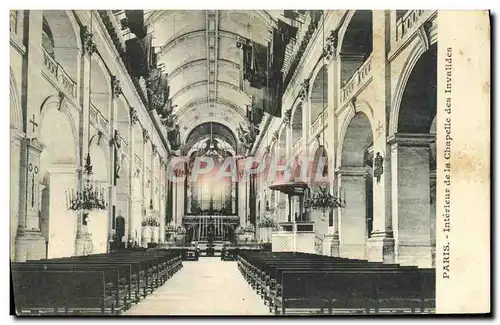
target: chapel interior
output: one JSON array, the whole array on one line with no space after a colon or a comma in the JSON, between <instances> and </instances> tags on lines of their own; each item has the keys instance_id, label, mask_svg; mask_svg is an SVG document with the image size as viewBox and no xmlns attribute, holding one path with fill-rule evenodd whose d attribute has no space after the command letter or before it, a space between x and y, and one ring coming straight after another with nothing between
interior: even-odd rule
<instances>
[{"instance_id":1,"label":"chapel interior","mask_svg":"<svg viewBox=\"0 0 500 325\"><path fill-rule=\"evenodd\" d=\"M244 314L328 313L432 312L435 307L436 182L437 10L10 10L10 246L11 278L18 314L105 313L129 315ZM341 272L354 262L359 272ZM295 266L286 272L272 263ZM353 297L366 297L363 303L353 303Z\"/></svg>"}]
</instances>

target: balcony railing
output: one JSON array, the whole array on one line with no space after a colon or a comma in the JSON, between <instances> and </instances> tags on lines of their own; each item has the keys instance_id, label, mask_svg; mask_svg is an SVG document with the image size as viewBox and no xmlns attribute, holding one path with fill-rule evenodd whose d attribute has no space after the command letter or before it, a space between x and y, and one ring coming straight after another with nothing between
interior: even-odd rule
<instances>
[{"instance_id":1,"label":"balcony railing","mask_svg":"<svg viewBox=\"0 0 500 325\"><path fill-rule=\"evenodd\" d=\"M370 79L372 75L371 70L371 55L358 69L351 78L345 85L341 90L341 103L340 107L343 107L346 102Z\"/></svg>"},{"instance_id":2,"label":"balcony railing","mask_svg":"<svg viewBox=\"0 0 500 325\"><path fill-rule=\"evenodd\" d=\"M328 124L328 112L326 108L316 119L312 125L311 128L310 134L310 138L312 139L319 133L323 130L324 125L325 129Z\"/></svg>"},{"instance_id":3,"label":"balcony railing","mask_svg":"<svg viewBox=\"0 0 500 325\"><path fill-rule=\"evenodd\" d=\"M47 73L48 77L52 78L53 80L59 88L61 90L72 99L76 101L77 91L77 86L75 81L66 73L61 65L43 48L44 66L44 71Z\"/></svg>"},{"instance_id":4,"label":"balcony railing","mask_svg":"<svg viewBox=\"0 0 500 325\"><path fill-rule=\"evenodd\" d=\"M414 25L419 21L421 17L426 11L424 10L409 10L406 14L397 21L396 26L396 41L397 41L401 40Z\"/></svg>"},{"instance_id":5,"label":"balcony railing","mask_svg":"<svg viewBox=\"0 0 500 325\"><path fill-rule=\"evenodd\" d=\"M103 116L99 109L97 109L92 103L90 106L89 115L90 123L95 127L100 130L105 134L109 134L109 123L107 119Z\"/></svg>"}]
</instances>

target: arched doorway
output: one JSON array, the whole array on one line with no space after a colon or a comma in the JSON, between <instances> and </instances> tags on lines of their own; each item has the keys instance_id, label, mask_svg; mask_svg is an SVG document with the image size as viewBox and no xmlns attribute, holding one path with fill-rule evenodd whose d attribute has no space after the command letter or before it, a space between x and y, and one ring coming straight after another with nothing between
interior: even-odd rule
<instances>
[{"instance_id":1,"label":"arched doorway","mask_svg":"<svg viewBox=\"0 0 500 325\"><path fill-rule=\"evenodd\" d=\"M344 257L366 259L366 244L367 240L370 236L373 225L373 196L371 166L371 158L373 154L373 134L371 124L367 115L361 112L357 112L349 121L342 143L340 161L340 167L338 171L338 182L339 188L338 192L345 198L345 208L339 209L339 225L340 255Z\"/></svg>"},{"instance_id":2,"label":"arched doorway","mask_svg":"<svg viewBox=\"0 0 500 325\"><path fill-rule=\"evenodd\" d=\"M313 83L311 91L310 104L310 110L311 136L314 137L321 130L323 125L326 124L326 119L324 122L320 116L327 107L328 105L328 78L327 67L323 65L317 75Z\"/></svg>"},{"instance_id":3,"label":"arched doorway","mask_svg":"<svg viewBox=\"0 0 500 325\"><path fill-rule=\"evenodd\" d=\"M393 173L392 177L393 205L392 218L395 241L395 252L396 262L403 264L431 267L434 263L435 257L435 228L431 225L435 224L435 211L432 207L435 197L435 175L436 165L433 156L435 137L435 123L437 100L436 88L437 80L437 44L434 44L418 58L412 70L402 94L400 107L393 113L397 113L397 133L391 138Z\"/></svg>"},{"instance_id":4,"label":"arched doorway","mask_svg":"<svg viewBox=\"0 0 500 325\"><path fill-rule=\"evenodd\" d=\"M341 83L341 87L344 87L361 65L365 62L372 52L372 42L373 38L372 27L372 10L356 10L348 24L342 39L339 53L340 59L341 74L340 78Z\"/></svg>"},{"instance_id":5,"label":"arched doorway","mask_svg":"<svg viewBox=\"0 0 500 325\"><path fill-rule=\"evenodd\" d=\"M64 71L74 84L78 80L79 64L79 59L80 37L78 32L79 28L72 14L65 10L43 10L42 35L42 45L43 49L50 57L56 61L63 67ZM74 91L76 96L76 85Z\"/></svg>"}]
</instances>

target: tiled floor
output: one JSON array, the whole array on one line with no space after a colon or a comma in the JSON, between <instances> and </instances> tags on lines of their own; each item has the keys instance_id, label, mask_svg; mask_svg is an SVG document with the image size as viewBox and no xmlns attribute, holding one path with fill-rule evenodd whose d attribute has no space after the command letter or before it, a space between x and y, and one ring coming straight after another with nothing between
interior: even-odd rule
<instances>
[{"instance_id":1,"label":"tiled floor","mask_svg":"<svg viewBox=\"0 0 500 325\"><path fill-rule=\"evenodd\" d=\"M222 262L219 257L201 257L199 261L183 261L184 267L160 288L123 314L128 315L271 315L268 308L260 298L247 283L239 272L236 262Z\"/></svg>"}]
</instances>

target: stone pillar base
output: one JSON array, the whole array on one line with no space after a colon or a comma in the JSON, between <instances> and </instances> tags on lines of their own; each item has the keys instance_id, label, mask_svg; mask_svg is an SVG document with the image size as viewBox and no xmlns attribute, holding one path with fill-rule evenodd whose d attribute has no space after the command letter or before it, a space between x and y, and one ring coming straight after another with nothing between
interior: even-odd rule
<instances>
[{"instance_id":1,"label":"stone pillar base","mask_svg":"<svg viewBox=\"0 0 500 325\"><path fill-rule=\"evenodd\" d=\"M397 253L395 257L396 263L406 266L415 266L423 268L430 268L433 266L432 249L431 245L423 246L404 244L400 244L397 248Z\"/></svg>"},{"instance_id":2,"label":"stone pillar base","mask_svg":"<svg viewBox=\"0 0 500 325\"><path fill-rule=\"evenodd\" d=\"M373 262L394 263L394 247L395 241L393 237L385 233L374 233L367 241L367 254L368 260Z\"/></svg>"},{"instance_id":3,"label":"stone pillar base","mask_svg":"<svg viewBox=\"0 0 500 325\"><path fill-rule=\"evenodd\" d=\"M24 262L28 260L38 260L46 258L46 243L45 238L40 231L34 230L25 230L21 231L18 231L15 241L15 262Z\"/></svg>"},{"instance_id":4,"label":"stone pillar base","mask_svg":"<svg viewBox=\"0 0 500 325\"><path fill-rule=\"evenodd\" d=\"M341 256L340 255L340 242L338 234L327 234L325 237L323 244L323 255L337 257Z\"/></svg>"},{"instance_id":5,"label":"stone pillar base","mask_svg":"<svg viewBox=\"0 0 500 325\"><path fill-rule=\"evenodd\" d=\"M78 235L75 240L75 255L78 256L82 256L92 254L94 249L93 246L93 242L89 234L81 234L83 235Z\"/></svg>"},{"instance_id":6,"label":"stone pillar base","mask_svg":"<svg viewBox=\"0 0 500 325\"><path fill-rule=\"evenodd\" d=\"M365 260L367 259L366 254L366 246L361 244L341 244L340 247L340 257L344 258Z\"/></svg>"}]
</instances>

